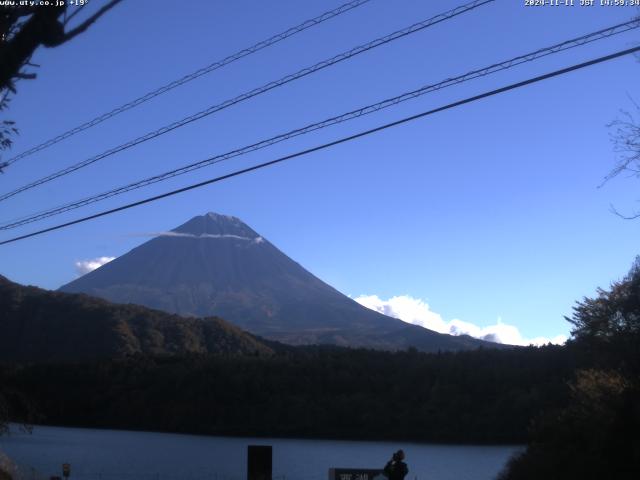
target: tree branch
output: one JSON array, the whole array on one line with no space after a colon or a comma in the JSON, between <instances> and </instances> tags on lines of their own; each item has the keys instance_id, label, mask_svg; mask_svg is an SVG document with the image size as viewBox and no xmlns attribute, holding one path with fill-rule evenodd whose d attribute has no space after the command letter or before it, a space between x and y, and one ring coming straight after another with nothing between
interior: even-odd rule
<instances>
[{"instance_id":1,"label":"tree branch","mask_svg":"<svg viewBox=\"0 0 640 480\"><path fill-rule=\"evenodd\" d=\"M87 4L80 6L72 13L72 14L67 17L64 23L65 26L79 13L81 12L86 5Z\"/></svg>"},{"instance_id":2,"label":"tree branch","mask_svg":"<svg viewBox=\"0 0 640 480\"><path fill-rule=\"evenodd\" d=\"M122 2L122 0L112 0L100 9L93 15L87 19L82 23L70 31L65 33L61 40L59 44L65 43L73 38L79 34L85 31L96 21L103 15L118 4Z\"/></svg>"},{"instance_id":3,"label":"tree branch","mask_svg":"<svg viewBox=\"0 0 640 480\"><path fill-rule=\"evenodd\" d=\"M616 208L612 205L610 205L610 211L619 217L626 220L634 220L640 218L640 213L636 213L630 216L626 216L618 212Z\"/></svg>"},{"instance_id":4,"label":"tree branch","mask_svg":"<svg viewBox=\"0 0 640 480\"><path fill-rule=\"evenodd\" d=\"M22 79L34 79L36 78L36 74L34 73L26 73L18 72L15 76L15 78Z\"/></svg>"}]
</instances>

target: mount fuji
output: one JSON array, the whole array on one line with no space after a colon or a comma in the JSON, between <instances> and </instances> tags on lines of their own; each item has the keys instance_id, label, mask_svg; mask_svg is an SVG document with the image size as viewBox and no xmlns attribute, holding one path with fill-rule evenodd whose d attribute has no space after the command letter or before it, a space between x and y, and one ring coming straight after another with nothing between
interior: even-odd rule
<instances>
[{"instance_id":1,"label":"mount fuji","mask_svg":"<svg viewBox=\"0 0 640 480\"><path fill-rule=\"evenodd\" d=\"M61 287L63 292L84 293L118 303L133 303L189 317L219 316L254 334L293 345L324 344L392 350L414 347L423 351L475 349L480 346L495 347L500 345L464 336L454 336L438 333L367 309L313 275L236 217L209 213L194 218L171 231L163 233L99 268Z\"/></svg>"}]
</instances>

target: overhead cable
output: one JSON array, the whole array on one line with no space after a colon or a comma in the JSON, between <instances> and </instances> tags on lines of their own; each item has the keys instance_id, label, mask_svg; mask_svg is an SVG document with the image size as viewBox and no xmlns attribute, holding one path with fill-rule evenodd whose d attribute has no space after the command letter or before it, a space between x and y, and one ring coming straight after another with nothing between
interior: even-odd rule
<instances>
[{"instance_id":1,"label":"overhead cable","mask_svg":"<svg viewBox=\"0 0 640 480\"><path fill-rule=\"evenodd\" d=\"M501 71L554 54L635 29L640 27L640 20L633 20L575 38L469 72L459 76L451 77L437 83L426 85L418 89L323 120L255 143L156 175L82 199L1 224L0 230L8 230L60 214L181 175L189 172L247 154L296 137L370 114L429 93Z\"/></svg>"},{"instance_id":2,"label":"overhead cable","mask_svg":"<svg viewBox=\"0 0 640 480\"><path fill-rule=\"evenodd\" d=\"M496 0L475 0L464 5L457 7L446 12L374 40L311 66L303 69L228 100L191 115L120 145L20 187L14 190L0 195L0 202L16 195L86 167L98 161L130 148L158 137L179 128L276 88L284 85L373 49L450 19Z\"/></svg>"},{"instance_id":3,"label":"overhead cable","mask_svg":"<svg viewBox=\"0 0 640 480\"><path fill-rule=\"evenodd\" d=\"M236 61L282 41L294 35L349 11L372 0L353 0L273 36L199 69L180 78L164 85L92 119L67 131L49 139L9 159L5 164L9 165L58 143L72 136L95 126L122 113L140 105L191 81L228 65Z\"/></svg>"},{"instance_id":4,"label":"overhead cable","mask_svg":"<svg viewBox=\"0 0 640 480\"><path fill-rule=\"evenodd\" d=\"M640 46L617 52L588 61L515 83L458 101L367 130L330 142L272 160L239 170L178 189L77 219L27 234L0 241L0 246L60 229L149 203L195 189L268 167L315 152L323 150L394 127L447 110L526 86L548 79L611 60L640 51Z\"/></svg>"}]
</instances>

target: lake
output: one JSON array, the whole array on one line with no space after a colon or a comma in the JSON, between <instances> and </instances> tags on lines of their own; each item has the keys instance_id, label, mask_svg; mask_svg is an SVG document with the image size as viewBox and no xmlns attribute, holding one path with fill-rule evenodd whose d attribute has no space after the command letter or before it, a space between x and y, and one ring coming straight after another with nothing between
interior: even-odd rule
<instances>
[{"instance_id":1,"label":"lake","mask_svg":"<svg viewBox=\"0 0 640 480\"><path fill-rule=\"evenodd\" d=\"M21 466L28 473L27 478L48 478L52 475L61 475L61 463L71 463L71 480L138 480L246 480L247 445L273 445L273 477L282 480L327 480L329 468L336 467L382 468L393 452L401 448L405 451L410 472L405 480L488 480L494 478L512 454L523 449L517 446L464 446L410 443L320 440L236 438L141 432L36 426L31 434L15 431L9 436L0 437L0 449Z\"/></svg>"}]
</instances>

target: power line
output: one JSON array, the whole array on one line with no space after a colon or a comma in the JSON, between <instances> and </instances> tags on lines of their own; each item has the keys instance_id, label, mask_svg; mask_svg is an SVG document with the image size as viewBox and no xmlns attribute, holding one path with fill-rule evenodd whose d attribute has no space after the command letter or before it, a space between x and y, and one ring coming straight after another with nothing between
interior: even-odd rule
<instances>
[{"instance_id":1,"label":"power line","mask_svg":"<svg viewBox=\"0 0 640 480\"><path fill-rule=\"evenodd\" d=\"M475 0L428 19L374 40L311 66L303 69L228 100L215 105L125 143L104 152L4 194L0 195L0 202L23 192L78 170L117 153L150 140L234 105L276 88L284 85L378 47L455 17L496 0Z\"/></svg>"},{"instance_id":2,"label":"power line","mask_svg":"<svg viewBox=\"0 0 640 480\"><path fill-rule=\"evenodd\" d=\"M530 62L549 55L577 47L640 27L640 20L633 20L594 32L547 47L498 63L432 84L382 101L287 132L253 144L150 177L89 197L5 223L0 226L0 230L7 230L15 228L63 213L180 175L233 158L253 152L295 137L364 116L435 91L514 67L523 63Z\"/></svg>"},{"instance_id":3,"label":"power line","mask_svg":"<svg viewBox=\"0 0 640 480\"><path fill-rule=\"evenodd\" d=\"M621 51L535 77L458 101L386 124L301 151L204 181L128 204L34 232L9 239L0 242L3 245L60 229L145 204L228 179L319 151L360 138L437 113L457 107L558 76L640 51L640 46Z\"/></svg>"},{"instance_id":4,"label":"power line","mask_svg":"<svg viewBox=\"0 0 640 480\"><path fill-rule=\"evenodd\" d=\"M58 143L74 135L97 125L124 112L136 107L171 90L243 58L282 41L294 35L349 11L367 3L372 0L353 0L334 9L315 17L244 49L199 69L178 79L166 84L112 110L52 138L13 157L6 162L9 165Z\"/></svg>"}]
</instances>

